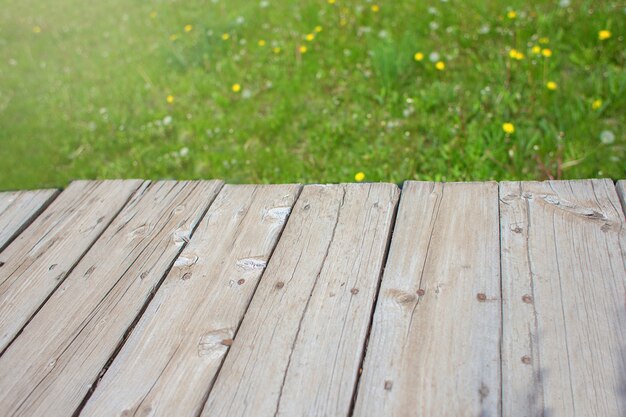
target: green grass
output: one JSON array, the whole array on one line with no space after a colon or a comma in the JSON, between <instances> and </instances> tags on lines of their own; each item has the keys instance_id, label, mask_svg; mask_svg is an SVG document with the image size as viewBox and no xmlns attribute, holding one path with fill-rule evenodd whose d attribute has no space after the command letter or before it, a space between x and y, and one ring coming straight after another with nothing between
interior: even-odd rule
<instances>
[{"instance_id":1,"label":"green grass","mask_svg":"<svg viewBox=\"0 0 626 417\"><path fill-rule=\"evenodd\" d=\"M0 13L0 189L60 186L75 178L223 178L231 182L352 182L357 171L366 173L365 181L528 179L602 177L623 178L626 173L626 82L624 37L626 25L626 9L619 1L572 1L569 7L560 7L558 1L535 1L456 0L419 2L412 0L380 1L378 13L368 1L338 0L331 6L324 0L274 0L150 1L6 0ZM438 72L428 55L436 51L447 68ZM553 51L549 59L531 52L534 45ZM304 39L318 24L322 29L310 43ZM514 123L515 132L507 136L501 126L506 122ZM509 57L511 47L525 54L521 61ZM612 36L601 42L598 33L608 29ZM548 80L558 83L555 92L545 88ZM416 51L426 54L422 62L414 61ZM601 108L592 109L592 101L602 100ZM235 82L243 88L237 93L230 89ZM518 15L513 20L506 16L511 9ZM602 132L615 139L601 141ZM302 44L308 48L305 54L297 52Z\"/></svg>"}]
</instances>

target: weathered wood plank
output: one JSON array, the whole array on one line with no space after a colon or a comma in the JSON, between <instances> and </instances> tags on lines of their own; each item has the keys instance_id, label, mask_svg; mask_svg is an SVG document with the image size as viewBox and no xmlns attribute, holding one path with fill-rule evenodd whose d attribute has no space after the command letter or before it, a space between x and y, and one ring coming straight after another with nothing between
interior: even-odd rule
<instances>
[{"instance_id":1,"label":"weathered wood plank","mask_svg":"<svg viewBox=\"0 0 626 417\"><path fill-rule=\"evenodd\" d=\"M626 416L626 312L623 305L626 292L626 241L623 215L613 183L607 179L586 181L506 182L500 184L503 310L503 335L502 354L504 415L544 416Z\"/></svg>"},{"instance_id":2,"label":"weathered wood plank","mask_svg":"<svg viewBox=\"0 0 626 417\"><path fill-rule=\"evenodd\" d=\"M626 181L622 180L621 180L617 182L616 187L624 213L626 213Z\"/></svg>"},{"instance_id":3,"label":"weathered wood plank","mask_svg":"<svg viewBox=\"0 0 626 417\"><path fill-rule=\"evenodd\" d=\"M501 322L499 252L498 189L496 183L436 183L406 182L403 189L399 211L375 313L354 412L354 416L500 416L500 326Z\"/></svg>"},{"instance_id":4,"label":"weathered wood plank","mask_svg":"<svg viewBox=\"0 0 626 417\"><path fill-rule=\"evenodd\" d=\"M0 415L7 416L21 415L30 416L71 415L78 407L103 368L120 344L152 293L156 289L215 196L221 186L221 182L180 182L166 181L142 186L80 262L0 358Z\"/></svg>"},{"instance_id":5,"label":"weathered wood plank","mask_svg":"<svg viewBox=\"0 0 626 417\"><path fill-rule=\"evenodd\" d=\"M51 189L49 190L19 191L17 192L4 192L0 193L0 251L4 249L12 239L25 229L38 214L45 209L58 193L58 190Z\"/></svg>"},{"instance_id":6,"label":"weathered wood plank","mask_svg":"<svg viewBox=\"0 0 626 417\"><path fill-rule=\"evenodd\" d=\"M142 182L137 180L124 181L74 182L52 202L44 212L0 254L0 352L3 351L46 299L63 280L93 243L103 232Z\"/></svg>"},{"instance_id":7,"label":"weathered wood plank","mask_svg":"<svg viewBox=\"0 0 626 417\"><path fill-rule=\"evenodd\" d=\"M348 415L354 391L367 333L399 192L397 186L390 184L364 184L360 185L306 186L276 250L208 399L202 416L265 416Z\"/></svg>"},{"instance_id":8,"label":"weathered wood plank","mask_svg":"<svg viewBox=\"0 0 626 417\"><path fill-rule=\"evenodd\" d=\"M181 255L143 316L83 410L83 415L94 416L128 415L197 416L205 400L209 388L228 349L228 341L233 338L299 192L300 185L244 186L230 186L226 185L200 225L193 239Z\"/></svg>"}]
</instances>

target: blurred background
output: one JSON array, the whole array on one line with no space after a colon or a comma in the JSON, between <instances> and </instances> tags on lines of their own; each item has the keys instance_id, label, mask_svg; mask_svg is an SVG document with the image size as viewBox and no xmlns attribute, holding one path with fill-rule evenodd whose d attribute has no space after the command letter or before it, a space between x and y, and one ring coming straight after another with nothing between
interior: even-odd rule
<instances>
[{"instance_id":1,"label":"blurred background","mask_svg":"<svg viewBox=\"0 0 626 417\"><path fill-rule=\"evenodd\" d=\"M62 186L77 178L222 178L230 182L310 182L520 179L626 177L626 85L624 31L626 24L626 3L615 1L585 1L405 0L383 1L351 0L173 0L151 1L121 0L1 0L0 20L0 189Z\"/></svg>"}]
</instances>

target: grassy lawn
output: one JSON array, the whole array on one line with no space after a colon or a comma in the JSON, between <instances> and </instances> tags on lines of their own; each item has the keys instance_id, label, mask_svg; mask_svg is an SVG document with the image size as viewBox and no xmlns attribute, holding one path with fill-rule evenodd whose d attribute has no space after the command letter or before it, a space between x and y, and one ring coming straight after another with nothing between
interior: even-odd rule
<instances>
[{"instance_id":1,"label":"grassy lawn","mask_svg":"<svg viewBox=\"0 0 626 417\"><path fill-rule=\"evenodd\" d=\"M626 9L622 1L582 1L408 0L369 2L365 0L166 0L152 1L6 0L0 16L0 189L60 186L75 178L223 178L231 182L319 182L364 181L528 179L599 177L626 178L626 92L625 49Z\"/></svg>"}]
</instances>

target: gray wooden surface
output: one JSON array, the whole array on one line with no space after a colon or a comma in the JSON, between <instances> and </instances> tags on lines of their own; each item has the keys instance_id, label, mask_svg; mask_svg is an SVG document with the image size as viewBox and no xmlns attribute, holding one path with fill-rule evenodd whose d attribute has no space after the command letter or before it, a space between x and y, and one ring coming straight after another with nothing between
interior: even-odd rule
<instances>
[{"instance_id":1,"label":"gray wooden surface","mask_svg":"<svg viewBox=\"0 0 626 417\"><path fill-rule=\"evenodd\" d=\"M178 258L163 285L85 408L83 414L107 416L123 414L173 416L198 414L202 408L211 384L217 373L273 250L301 187L292 185L246 186L225 186L205 217L187 248Z\"/></svg>"},{"instance_id":2,"label":"gray wooden surface","mask_svg":"<svg viewBox=\"0 0 626 417\"><path fill-rule=\"evenodd\" d=\"M497 183L459 183L443 184L408 182L404 187L388 261L383 278L355 408L354 416L401 416L411 409L415 415L498 415L500 396L500 289Z\"/></svg>"},{"instance_id":3,"label":"gray wooden surface","mask_svg":"<svg viewBox=\"0 0 626 417\"><path fill-rule=\"evenodd\" d=\"M527 410L526 415L541 416L548 414L558 416L626 416L626 265L624 217L613 183L607 179L575 182L500 183L502 254L503 314L504 321L502 350L504 415L515 415L518 410Z\"/></svg>"},{"instance_id":4,"label":"gray wooden surface","mask_svg":"<svg viewBox=\"0 0 626 417\"><path fill-rule=\"evenodd\" d=\"M80 259L107 227L142 181L132 181L74 182L21 234L4 250L0 253L0 341L0 351L4 350L41 305L62 282Z\"/></svg>"},{"instance_id":5,"label":"gray wooden surface","mask_svg":"<svg viewBox=\"0 0 626 417\"><path fill-rule=\"evenodd\" d=\"M190 237L221 185L216 182L192 183L158 182L143 185L110 226L0 358L0 415L65 415L71 415L78 407L135 320L151 293L156 290L162 278Z\"/></svg>"},{"instance_id":6,"label":"gray wooden surface","mask_svg":"<svg viewBox=\"0 0 626 417\"><path fill-rule=\"evenodd\" d=\"M625 183L607 180L465 183L405 182L401 192L393 184L287 185L224 185L218 181L182 182L77 181L61 192L0 193L0 248L0 295L0 416L8 416L326 416L626 416L626 233L624 211Z\"/></svg>"},{"instance_id":7,"label":"gray wooden surface","mask_svg":"<svg viewBox=\"0 0 626 417\"><path fill-rule=\"evenodd\" d=\"M33 191L4 192L0 193L0 252L18 234L29 225L31 220L37 216L54 198L58 194L58 190L36 190Z\"/></svg>"},{"instance_id":8,"label":"gray wooden surface","mask_svg":"<svg viewBox=\"0 0 626 417\"><path fill-rule=\"evenodd\" d=\"M315 186L305 187L279 246L249 310L208 400L203 416L348 415L358 374L363 348L398 194L397 186L386 184Z\"/></svg>"}]
</instances>

